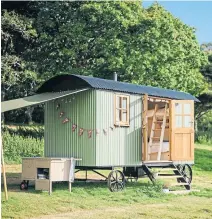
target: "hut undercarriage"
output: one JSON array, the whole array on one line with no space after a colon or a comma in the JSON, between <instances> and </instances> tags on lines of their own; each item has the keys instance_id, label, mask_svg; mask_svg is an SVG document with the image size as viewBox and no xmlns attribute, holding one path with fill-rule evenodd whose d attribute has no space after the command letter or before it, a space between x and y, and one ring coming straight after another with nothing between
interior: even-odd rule
<instances>
[{"instance_id":1,"label":"hut undercarriage","mask_svg":"<svg viewBox=\"0 0 212 219\"><path fill-rule=\"evenodd\" d=\"M191 189L192 175L192 170L190 164L179 164L177 165L172 162L143 162L143 164L139 166L115 167L76 167L77 170L74 172L76 173L80 171L85 171L85 179L76 179L76 181L95 182L103 181L107 181L107 184L110 191L114 192L123 190L127 182L137 181L140 178L148 177L153 184L159 179L165 179L172 180L170 187L174 186L182 186L189 190ZM101 176L104 179L98 180L92 180L88 179L88 171L91 171ZM111 170L108 176L107 176L98 171L101 170Z\"/></svg>"}]
</instances>

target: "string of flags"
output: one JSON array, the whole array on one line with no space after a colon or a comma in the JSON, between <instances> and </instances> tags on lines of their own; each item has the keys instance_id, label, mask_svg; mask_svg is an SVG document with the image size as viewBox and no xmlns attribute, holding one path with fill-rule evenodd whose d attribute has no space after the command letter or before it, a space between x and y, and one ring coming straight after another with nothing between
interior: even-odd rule
<instances>
[{"instance_id":1,"label":"string of flags","mask_svg":"<svg viewBox=\"0 0 212 219\"><path fill-rule=\"evenodd\" d=\"M70 118L66 117L62 120L62 124L71 123L72 125L72 132L76 132L74 131L78 130L78 135L81 136L86 132L87 132L88 139L89 138L91 138L93 133L97 134L96 135L100 134L100 129L87 129L77 125L77 124L72 122ZM102 129L104 135L107 135L109 130L113 131L116 126L110 126L110 127ZM59 114L59 118L63 118L65 116L65 112L64 111L60 111ZM56 106L56 110L59 110L60 108L60 104L57 104Z\"/></svg>"}]
</instances>

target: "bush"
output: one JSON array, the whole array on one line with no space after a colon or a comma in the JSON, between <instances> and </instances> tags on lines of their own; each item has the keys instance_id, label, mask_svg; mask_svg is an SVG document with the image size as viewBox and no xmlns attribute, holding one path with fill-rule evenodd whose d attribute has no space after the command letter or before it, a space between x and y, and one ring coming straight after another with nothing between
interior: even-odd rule
<instances>
[{"instance_id":1,"label":"bush","mask_svg":"<svg viewBox=\"0 0 212 219\"><path fill-rule=\"evenodd\" d=\"M212 146L212 133L210 132L199 132L201 131L197 132L196 137L196 142L200 143L201 144L211 144Z\"/></svg>"},{"instance_id":2,"label":"bush","mask_svg":"<svg viewBox=\"0 0 212 219\"><path fill-rule=\"evenodd\" d=\"M212 110L206 114L201 117L197 122L197 129L196 133L195 138L198 143L205 144L212 144Z\"/></svg>"},{"instance_id":3,"label":"bush","mask_svg":"<svg viewBox=\"0 0 212 219\"><path fill-rule=\"evenodd\" d=\"M27 137L19 136L14 134L10 134L8 131L3 133L3 145L5 162L8 163L21 163L22 157L39 157L43 156L44 152L44 140L43 138L39 139L36 139L31 137Z\"/></svg>"},{"instance_id":4,"label":"bush","mask_svg":"<svg viewBox=\"0 0 212 219\"><path fill-rule=\"evenodd\" d=\"M2 128L3 132L9 132L9 134L14 135L18 135L24 137L29 137L39 139L43 139L44 135L44 126L34 126L36 125L30 126L24 126L8 125L3 125Z\"/></svg>"}]
</instances>

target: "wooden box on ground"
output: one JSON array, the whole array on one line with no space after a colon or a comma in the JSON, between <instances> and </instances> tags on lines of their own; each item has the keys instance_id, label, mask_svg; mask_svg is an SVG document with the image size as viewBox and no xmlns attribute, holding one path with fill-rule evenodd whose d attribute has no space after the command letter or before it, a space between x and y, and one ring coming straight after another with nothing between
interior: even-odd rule
<instances>
[{"instance_id":1,"label":"wooden box on ground","mask_svg":"<svg viewBox=\"0 0 212 219\"><path fill-rule=\"evenodd\" d=\"M74 172L74 165L71 165L74 160L73 158L23 158L22 163L22 180L34 180L35 182L35 189L38 190L46 190L50 192L51 194L52 188L52 182L59 181L67 181L70 183L70 187L71 187L71 183L74 179L73 180Z\"/></svg>"}]
</instances>

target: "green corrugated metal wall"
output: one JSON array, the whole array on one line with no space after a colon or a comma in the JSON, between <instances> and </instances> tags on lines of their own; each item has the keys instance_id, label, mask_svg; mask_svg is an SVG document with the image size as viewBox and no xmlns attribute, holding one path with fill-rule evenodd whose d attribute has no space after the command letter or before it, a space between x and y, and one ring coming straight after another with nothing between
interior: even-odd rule
<instances>
[{"instance_id":1,"label":"green corrugated metal wall","mask_svg":"<svg viewBox=\"0 0 212 219\"><path fill-rule=\"evenodd\" d=\"M52 101L46 103L45 116L45 149L44 153L46 157L75 157L83 159L76 164L82 166L110 166L133 165L140 164L141 160L141 119L142 105L141 96L137 95L130 95L130 127L119 127L111 129L114 124L114 92L99 90L89 90ZM88 134L85 130L82 136L78 135L78 129L72 132L72 122L76 123L80 127L88 129L94 129L98 130L99 134L93 132L91 138L88 138ZM72 121L64 124L61 123L67 116ZM61 119L59 113L63 111L65 114ZM59 102L60 107L57 111L56 107ZM105 128L106 133L102 132ZM73 101L73 96L75 97Z\"/></svg>"},{"instance_id":2,"label":"green corrugated metal wall","mask_svg":"<svg viewBox=\"0 0 212 219\"><path fill-rule=\"evenodd\" d=\"M85 130L82 136L78 136L78 129L72 132L72 124L71 122L75 123L80 127L87 129L96 129L96 90L89 90L62 98L52 101L46 103L45 116L45 148L44 153L46 157L71 157L82 158L82 161L77 162L77 165L88 166L95 166L96 154L96 136L93 132L91 138L88 138L88 134ZM62 121L67 117L72 121L62 125ZM62 110L65 114L61 119L59 115ZM59 102L60 107L57 111L56 107Z\"/></svg>"},{"instance_id":3,"label":"green corrugated metal wall","mask_svg":"<svg viewBox=\"0 0 212 219\"><path fill-rule=\"evenodd\" d=\"M123 165L135 165L141 163L141 146L142 142L141 129L142 101L141 96L137 95L130 95L130 127L118 127L113 129L109 128L114 126L114 92L105 91L101 90L97 90L97 122L96 127L100 129L107 129L107 135L101 134L97 135L96 140L96 166L108 166L112 165L116 166Z\"/></svg>"}]
</instances>

